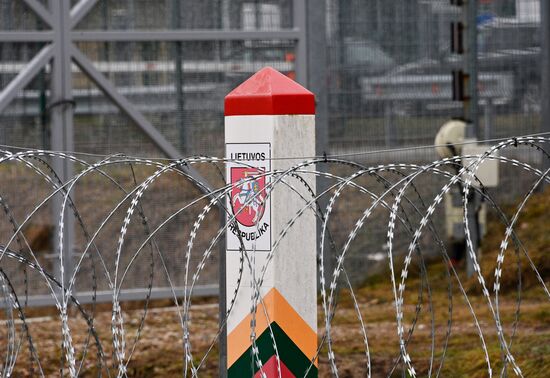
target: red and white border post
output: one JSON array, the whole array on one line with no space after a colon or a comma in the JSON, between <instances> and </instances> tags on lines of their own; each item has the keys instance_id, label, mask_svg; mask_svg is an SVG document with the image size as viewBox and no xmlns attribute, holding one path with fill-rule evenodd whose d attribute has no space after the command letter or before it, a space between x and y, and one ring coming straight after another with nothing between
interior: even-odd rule
<instances>
[{"instance_id":1,"label":"red and white border post","mask_svg":"<svg viewBox=\"0 0 550 378\"><path fill-rule=\"evenodd\" d=\"M261 70L239 86L225 98L225 136L227 164L226 173L227 182L233 184L227 202L230 213L227 233L226 274L227 301L228 307L234 298L239 277L241 281L227 324L227 359L228 377L290 377L317 377L317 363L315 359L317 348L316 222L314 211L309 209L296 221L281 240L265 273L259 292L259 299L255 313L251 313L254 289L252 271L257 282L274 244L283 230L296 215L312 198L304 184L291 176L286 176L271 188L278 176L271 176L270 172L283 171L303 161L289 158L315 156L315 99L312 93L281 73L269 67ZM300 173L311 189L315 193L315 178L313 174ZM240 250L242 240L245 251Z\"/></svg>"}]
</instances>

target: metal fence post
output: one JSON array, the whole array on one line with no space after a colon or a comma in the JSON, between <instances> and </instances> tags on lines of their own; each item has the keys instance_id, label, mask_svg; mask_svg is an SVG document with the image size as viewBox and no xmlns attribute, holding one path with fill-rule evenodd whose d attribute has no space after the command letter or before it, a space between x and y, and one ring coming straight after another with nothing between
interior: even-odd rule
<instances>
[{"instance_id":1,"label":"metal fence post","mask_svg":"<svg viewBox=\"0 0 550 378\"><path fill-rule=\"evenodd\" d=\"M226 246L225 239L221 239L219 249L218 247L219 254L218 263L219 285L218 283L219 319L220 333L218 345L219 351L219 378L227 378L227 341L226 332L227 326L226 322L227 312L227 300L226 277ZM221 206L218 206L220 213L220 228L226 228L226 217L225 208Z\"/></svg>"},{"instance_id":2,"label":"metal fence post","mask_svg":"<svg viewBox=\"0 0 550 378\"><path fill-rule=\"evenodd\" d=\"M298 31L298 35L295 58L295 65L296 81L303 85L307 85L308 76L307 69L308 64L307 55L308 50L307 41L307 15L306 0L293 0L293 25Z\"/></svg>"},{"instance_id":3,"label":"metal fence post","mask_svg":"<svg viewBox=\"0 0 550 378\"><path fill-rule=\"evenodd\" d=\"M49 4L53 19L54 41L53 64L51 84L51 97L48 105L51 115L51 149L55 151L74 151L73 108L74 104L72 94L72 79L70 45L70 0L50 0ZM56 266L58 279L60 278L63 271L63 280L66 286L72 272L72 251L74 243L74 216L70 208L66 206L62 226L59 221L63 197L61 193L52 199L53 218L55 222L55 253L61 253L63 258L63 265ZM74 175L73 163L69 159L53 158L52 166L63 183L71 179ZM60 251L59 238L61 226L63 229L63 247Z\"/></svg>"},{"instance_id":4,"label":"metal fence post","mask_svg":"<svg viewBox=\"0 0 550 378\"><path fill-rule=\"evenodd\" d=\"M464 116L467 122L466 135L467 138L475 138L479 139L478 104L478 91L477 84L478 80L477 57L478 53L477 42L477 18L478 0L468 0L463 9L466 29L465 69L468 76L466 87L467 97L464 103Z\"/></svg>"},{"instance_id":5,"label":"metal fence post","mask_svg":"<svg viewBox=\"0 0 550 378\"><path fill-rule=\"evenodd\" d=\"M385 146L389 148L389 147L393 147L396 143L396 135L395 137L396 132L394 110L395 105L393 101L389 101L385 104L384 113L384 126Z\"/></svg>"},{"instance_id":6,"label":"metal fence post","mask_svg":"<svg viewBox=\"0 0 550 378\"><path fill-rule=\"evenodd\" d=\"M478 0L468 0L463 10L466 27L465 69L467 76L466 90L467 96L464 102L464 117L467 123L466 130L466 138L480 140L480 132L478 114L478 76L477 57L478 53L477 42L477 20ZM479 258L479 246L480 242L479 227L479 222L476 208L479 201L478 194L470 189L468 207L470 236L474 252ZM466 270L469 277L473 275L474 271L473 260L468 252L466 255Z\"/></svg>"},{"instance_id":7,"label":"metal fence post","mask_svg":"<svg viewBox=\"0 0 550 378\"><path fill-rule=\"evenodd\" d=\"M316 155L321 156L329 151L328 112L328 101L327 74L326 70L327 64L327 39L326 34L318 30L326 30L326 11L325 7L319 5L318 0L307 0L307 73L308 75L307 86L315 95L316 105L316 114L315 118L316 126ZM332 272L331 248L324 248L325 254L324 258L325 264L325 277ZM316 179L317 193L323 192L328 186L327 179L320 176ZM319 207L324 211L328 202L327 195L318 200ZM322 226L322 222L318 217L317 221L319 235ZM319 164L318 169L322 171L326 169L324 165Z\"/></svg>"},{"instance_id":8,"label":"metal fence post","mask_svg":"<svg viewBox=\"0 0 550 378\"><path fill-rule=\"evenodd\" d=\"M541 97L541 119L540 132L550 132L550 4L548 0L543 0L540 5L541 13L541 67L542 71L541 76L542 80ZM543 157L542 168L543 172L550 168L550 160Z\"/></svg>"},{"instance_id":9,"label":"metal fence post","mask_svg":"<svg viewBox=\"0 0 550 378\"><path fill-rule=\"evenodd\" d=\"M494 109L493 100L488 96L485 101L484 114L484 139L487 140L491 139L494 133L493 129L494 121Z\"/></svg>"},{"instance_id":10,"label":"metal fence post","mask_svg":"<svg viewBox=\"0 0 550 378\"><path fill-rule=\"evenodd\" d=\"M183 90L183 86L184 80L182 66L183 61L182 46L182 41L176 41L173 46L174 52L174 64L175 68L174 73L174 84L176 87L176 128L178 129L180 140L179 146L184 154L190 154L189 148L190 144L188 140L189 133L184 126L184 118L185 102ZM172 25L174 29L181 29L181 15L180 0L172 0Z\"/></svg>"}]
</instances>

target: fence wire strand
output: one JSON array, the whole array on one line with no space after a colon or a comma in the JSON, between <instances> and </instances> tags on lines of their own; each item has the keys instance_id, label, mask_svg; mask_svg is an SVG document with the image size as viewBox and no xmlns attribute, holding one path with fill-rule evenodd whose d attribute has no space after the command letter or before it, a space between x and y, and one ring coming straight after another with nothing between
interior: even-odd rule
<instances>
[{"instance_id":1,"label":"fence wire strand","mask_svg":"<svg viewBox=\"0 0 550 378\"><path fill-rule=\"evenodd\" d=\"M339 312L347 311L339 297L349 296L363 351L365 376L370 377L381 370L373 356L376 343L369 336L375 323L369 320L364 294L351 277L346 261L358 253L357 241L370 233L369 225L384 213L387 220L384 279L389 279L393 307L397 352L383 375L392 376L396 370L406 371L409 376L443 376L445 362L451 359L453 315L456 311L455 289L459 292L473 323L488 376L513 374L523 377L522 360L515 356L513 346L521 333L520 323L523 267L519 264L523 255L546 298L550 299L547 280L516 231L521 214L539 187L550 182L550 170L542 171L535 166L506 156L506 151L520 147L538 151L542 159L550 159L547 151L550 138L543 136L523 136L502 140L480 155L445 158L428 164L390 164L368 167L342 157L326 156L307 159L283 171L272 170L259 175L267 178L265 202L276 191L284 188L300 198L302 205L274 238L264 263L258 265L256 247L247 250L241 236L240 267L228 303L227 316L231 315L244 275L251 278L250 313L252 317L250 332L252 360L259 371L265 374L254 322L256 315L269 318L260 290L273 257L286 251L280 247L304 214L313 213L320 223L318 259L321 320L318 349L303 377L321 360L334 377L343 375L339 355ZM0 195L4 218L12 230L1 238L0 282L4 313L2 325L6 336L3 349L2 376L11 376L21 369L22 359L29 362L31 375L46 376L47 370L28 316L29 308L28 273L33 273L34 284L46 288L56 309L62 348L58 350L60 369L72 377L87 375L92 364L100 375L126 377L141 348L147 347L142 339L150 316L151 294L161 274L170 290L179 328L183 376L200 376L210 365L226 319L222 321L205 346L198 347L193 320L195 291L217 252L216 248L231 227L239 227L235 221L239 212L220 206L231 193L233 184L223 184L209 192L193 195L185 205L176 207L152 222L147 197L154 191L170 190L170 186L156 186L166 175L172 175L196 188L206 186L180 169L182 165L197 167L222 165L227 161L213 157L195 157L167 162L112 154L92 164L66 153L37 150L13 152L3 149L0 167L22 166L17 174L25 174L45 182L50 188L41 199L26 209L13 211L9 196ZM81 251L71 271L60 270L57 276L32 247L24 228L57 196L62 198L61 211L58 215L58 265L63 268L64 216L68 207L84 236ZM468 256L472 262L478 291L474 292L453 263L435 216L445 197L457 184L462 190L462 216ZM481 165L493 160L502 166L514 166L530 174L534 179L510 218L476 174ZM496 257L491 290L472 237L471 210L472 192L481 197L505 228ZM107 193L81 201L72 196L76 185L87 185L88 175L100 179L122 195L98 223L88 225L79 208L85 203L98 204ZM183 213L192 213L186 248L180 248L184 281L174 277L161 240L164 230L175 223ZM139 316L124 310L123 291L131 273L144 264L149 266L143 271L146 288ZM447 304L445 327L437 326L441 316L436 310L433 281L430 271L434 258L443 261ZM106 280L110 292L111 314L109 337L96 319L99 315L97 293L99 280ZM517 287L511 324L505 325L501 300L503 284ZM51 166L52 159L67 159L78 166L77 175L62 183ZM429 326L428 353L422 357L410 347L425 320ZM214 209L225 211L226 225L216 230L207 222ZM442 183L435 192L424 192L422 177L437 177ZM78 302L79 289L84 285L92 289L91 306ZM348 214L338 208L351 200L346 191L361 193L353 203L357 210ZM316 194L308 184L310 177L323 178L328 184ZM518 274L516 282L504 282L502 271L516 265ZM271 345L278 359L280 346L272 328L267 326ZM108 237L112 244L98 243L99 235L108 230L117 230ZM505 259L511 241L517 261ZM416 295L407 295L408 285L418 285ZM500 356L495 355L491 349L495 339L495 334ZM115 177L115 169L123 169L127 176ZM80 329L75 322L81 316L86 326ZM419 275L419 281L411 280L411 269L416 266L414 276ZM152 173L140 176L142 168L153 169ZM347 230L333 228L334 224L346 224ZM433 241L427 248L424 233ZM4 180L2 190L9 189L10 183ZM482 309L479 294L487 307ZM278 377L284 375L278 364ZM148 254L148 263L140 258ZM91 270L83 269L89 262Z\"/></svg>"}]
</instances>

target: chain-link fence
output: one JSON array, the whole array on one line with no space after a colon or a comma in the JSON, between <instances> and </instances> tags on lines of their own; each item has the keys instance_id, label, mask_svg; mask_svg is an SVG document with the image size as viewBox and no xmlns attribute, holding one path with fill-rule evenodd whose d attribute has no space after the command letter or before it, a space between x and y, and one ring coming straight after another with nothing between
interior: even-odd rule
<instances>
[{"instance_id":1,"label":"chain-link fence","mask_svg":"<svg viewBox=\"0 0 550 378\"><path fill-rule=\"evenodd\" d=\"M0 5L1 22L0 27L0 89L5 95L0 101L0 144L13 147L71 150L92 155L85 158L94 161L105 155L122 153L135 156L170 157L207 154L223 156L223 99L230 90L262 67L269 65L295 79L301 75L297 68L297 43L303 43L304 12L297 2L286 0L264 2L260 1L196 0L190 1L170 0L154 2L128 0L70 1L1 0ZM15 210L38 200L43 192L40 185L31 184L24 171L15 170L3 173L3 180L23 180L22 188L13 193L8 187L3 194ZM45 210L29 226L28 234L45 235L42 258L52 261L45 266L54 265L58 261L56 235L58 226ZM75 189L74 201L83 208L81 217L93 223L105 217L113 206L108 203L87 208L86 203L101 191L101 181ZM164 237L161 248L169 250L168 267L180 267L178 248L185 243L183 235L189 232L185 227L171 230ZM144 209L148 220L159 219L170 200L163 198L150 198L151 209ZM148 272L133 272L128 289L143 288ZM40 53L50 54L33 75L24 73ZM215 186L224 180L214 171L203 170L199 173ZM185 202L185 193L194 190L188 184L169 191ZM201 285L217 285L217 272L214 268ZM76 246L85 235L77 229L72 237ZM131 181L133 172L129 171L108 174L121 174ZM143 173L143 167L135 167L136 181ZM76 258L80 252L74 249L64 252ZM107 283L98 280L99 290L107 290ZM70 170L73 163L65 162L62 171ZM91 287L84 282L79 291L89 291ZM62 74L56 76L55 69L64 64ZM155 287L166 287L166 283L154 282ZM11 87L14 82L21 86L15 92ZM31 294L42 294L30 285ZM69 55L73 64L62 61ZM72 129L73 138L67 136L67 129ZM52 202L52 213L56 214L56 204ZM3 234L7 235L9 227L7 222ZM72 121L66 124L67 113ZM145 261L141 267L150 265Z\"/></svg>"},{"instance_id":2,"label":"chain-link fence","mask_svg":"<svg viewBox=\"0 0 550 378\"><path fill-rule=\"evenodd\" d=\"M264 2L234 1L181 1L171 0L155 2L102 0L97 2L76 26L72 32L76 45L103 75L183 154L187 155L200 154L221 155L223 151L223 97L234 87L263 66L270 65L294 78L295 41L291 39L236 39L219 40L207 33L223 30L232 31L268 31L293 30L292 2L288 0ZM139 130L88 77L75 66L72 70L75 122L75 150L80 152L99 153L160 154ZM49 148L48 106L54 96L49 90L51 70L47 68L18 95L10 107L2 113L4 124L1 143L8 145ZM0 88L4 88L32 58L43 44L18 41L0 43ZM3 0L0 4L1 13L4 20L0 29L12 31L44 30L48 27L20 0ZM148 36L122 36L108 32L142 32L147 35L150 30L181 30L191 32L183 37L184 41L171 41L168 32L153 39ZM89 32L82 39L78 39L79 32Z\"/></svg>"},{"instance_id":3,"label":"chain-link fence","mask_svg":"<svg viewBox=\"0 0 550 378\"><path fill-rule=\"evenodd\" d=\"M463 117L462 102L452 100L452 71L463 67L465 57L451 52L451 23L461 20L462 10L448 1L441 0L408 2L375 0L371 1L330 1L327 36L329 49L330 136L332 145L342 148L349 146L381 146L432 145L434 135L444 122L453 117ZM479 1L477 23L479 113L476 121L480 127L480 139L531 133L539 131L541 69L540 62L540 9L538 1L524 0L505 1Z\"/></svg>"},{"instance_id":4,"label":"chain-link fence","mask_svg":"<svg viewBox=\"0 0 550 378\"><path fill-rule=\"evenodd\" d=\"M452 100L452 72L462 65L462 56L451 53L451 22L460 19L461 9L443 0L401 2L393 0L349 1L326 0L327 69L330 144L334 148L431 144L435 133L445 120L463 116L462 102ZM295 39L238 40L220 41L198 33L196 39L178 42L157 40L139 41L139 37L107 38L99 43L89 36L75 43L105 76L145 114L152 123L185 154L206 153L222 152L221 138L213 135L222 132L223 97L228 91L262 66L270 65L294 77ZM503 1L479 1L477 22L480 138L488 138L530 133L539 131L541 69L540 64L540 3L536 0L507 0ZM179 29L200 31L227 30L293 30L293 1L180 1L166 0L154 4L140 1L99 1L77 25L75 31L147 31ZM109 148L104 138L126 123L93 83L75 67L73 73L76 121L78 151L101 153L121 150L122 144ZM50 74L47 69L23 90L13 104L2 113L2 117L16 117L9 124L36 125L36 132L9 132L3 127L2 140L3 144L47 147L47 126L40 130L48 111ZM44 42L0 42L0 87L4 88L44 44ZM3 31L43 30L48 28L22 1L4 0L0 4ZM147 141L137 138L136 143L127 145L128 152L141 151ZM139 133L123 132L130 137Z\"/></svg>"}]
</instances>

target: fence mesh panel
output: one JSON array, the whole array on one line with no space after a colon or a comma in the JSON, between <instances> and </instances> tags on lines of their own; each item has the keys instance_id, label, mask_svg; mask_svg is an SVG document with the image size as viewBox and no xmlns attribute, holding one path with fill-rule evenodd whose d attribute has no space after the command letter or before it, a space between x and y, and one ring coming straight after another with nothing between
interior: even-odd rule
<instances>
[{"instance_id":1,"label":"fence mesh panel","mask_svg":"<svg viewBox=\"0 0 550 378\"><path fill-rule=\"evenodd\" d=\"M438 129L449 118L463 116L461 102L451 101L451 72L463 66L462 56L450 53L451 23L461 20L461 9L443 0L405 2L403 1L329 1L327 36L329 53L330 138L333 146L394 146L431 144ZM477 24L480 113L477 120L481 128L480 138L499 137L536 132L539 127L540 104L537 99L540 92L540 2L531 0L515 1L481 1L478 10Z\"/></svg>"}]
</instances>

